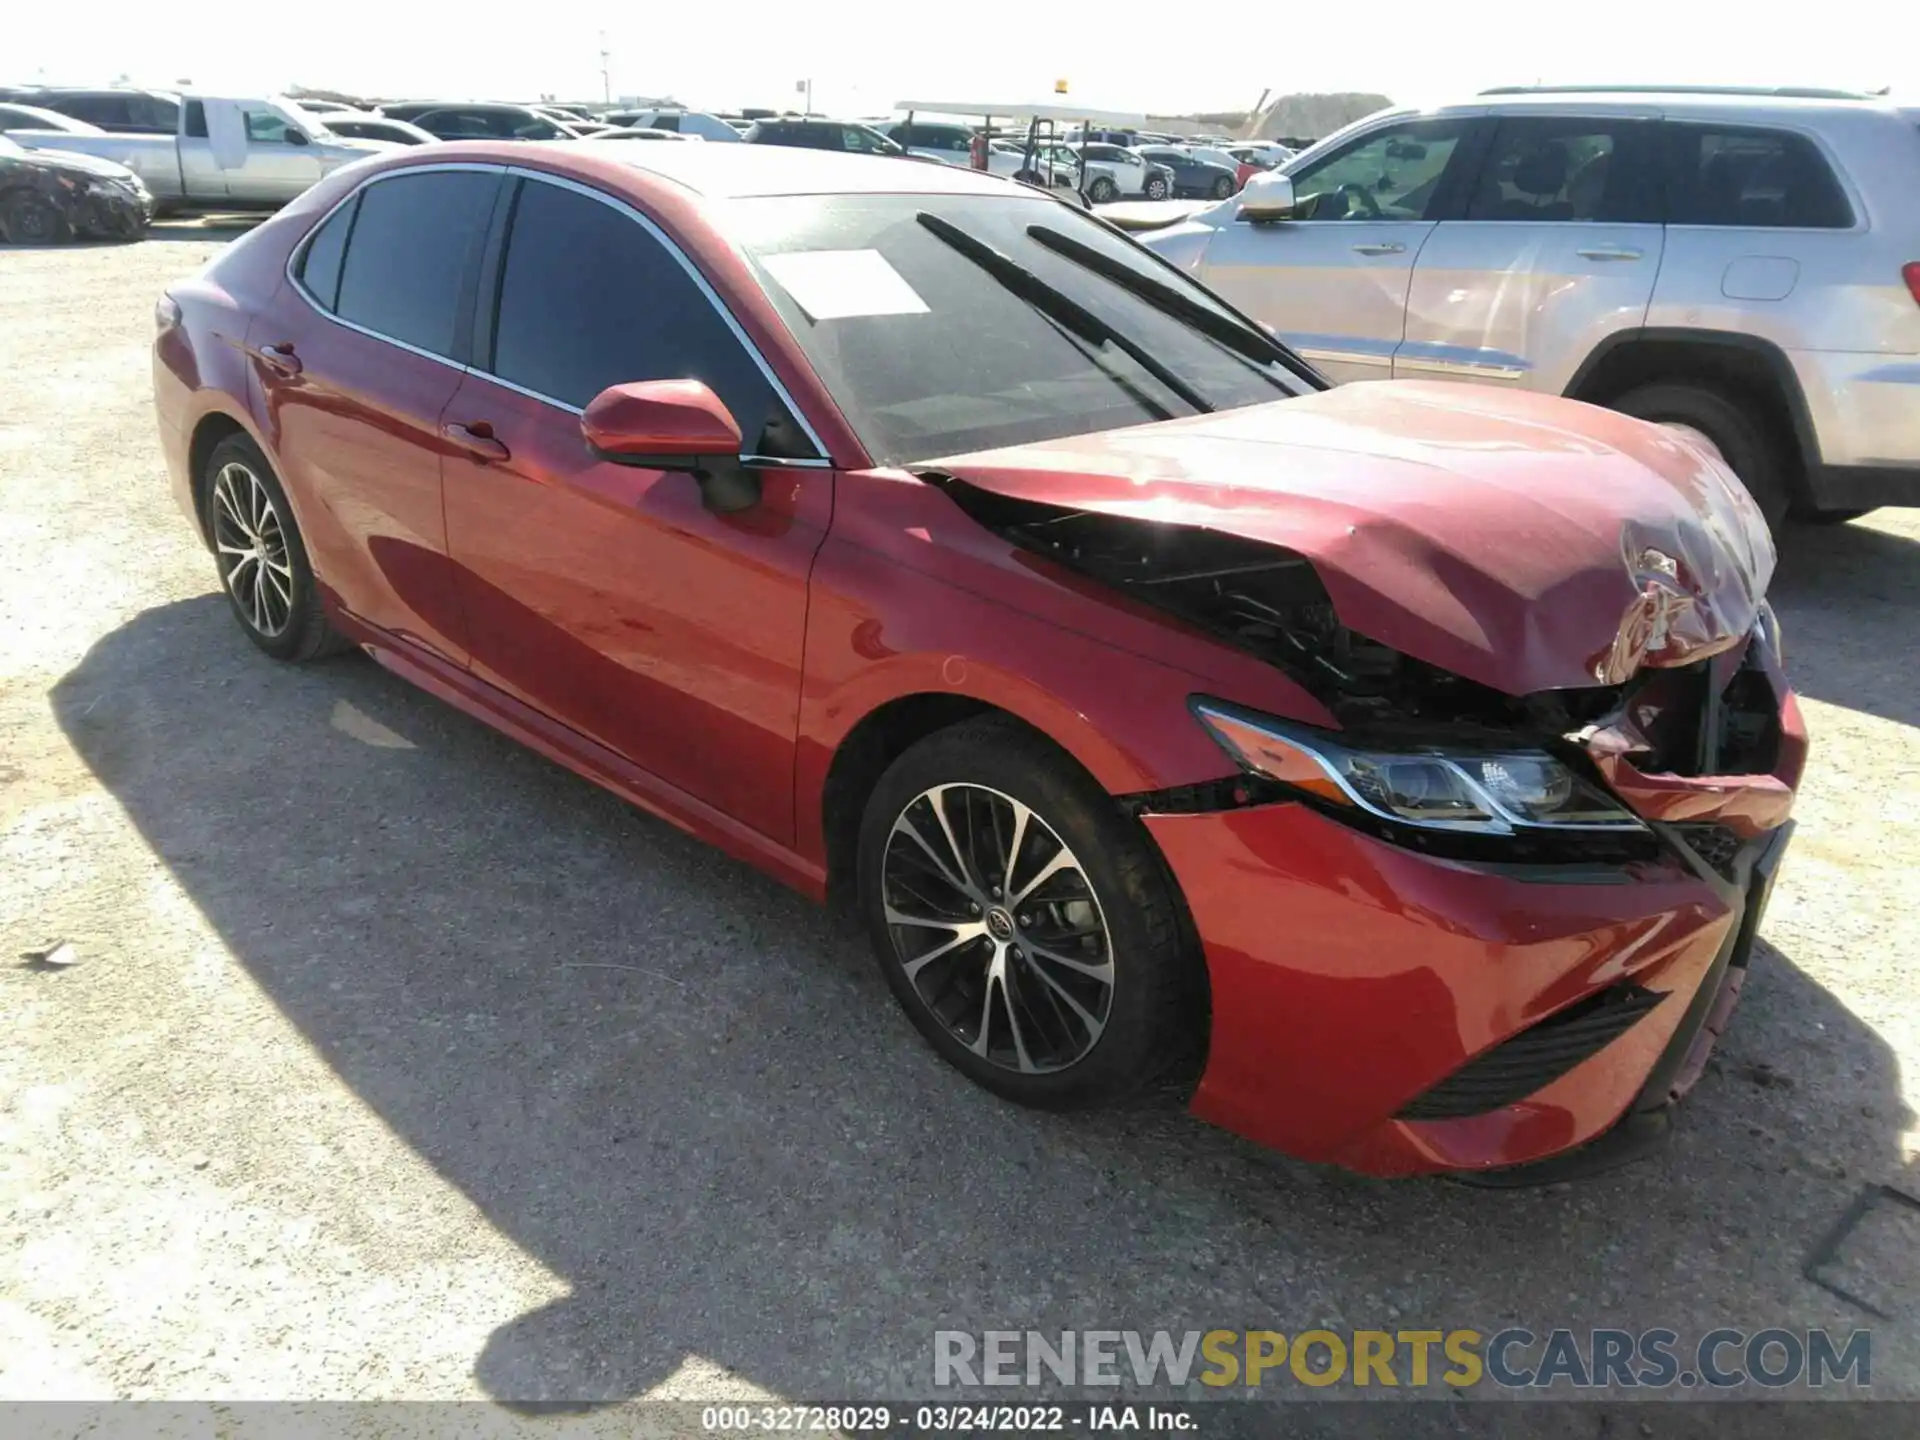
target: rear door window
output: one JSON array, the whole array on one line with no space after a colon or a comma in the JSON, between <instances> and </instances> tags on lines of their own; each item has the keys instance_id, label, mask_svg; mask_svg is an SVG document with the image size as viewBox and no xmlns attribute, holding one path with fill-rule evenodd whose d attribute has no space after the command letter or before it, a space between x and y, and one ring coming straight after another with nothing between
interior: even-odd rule
<instances>
[{"instance_id":1,"label":"rear door window","mask_svg":"<svg viewBox=\"0 0 1920 1440\"><path fill-rule=\"evenodd\" d=\"M299 260L296 275L311 298L323 308L332 311L337 307L340 275L348 238L360 198L357 194L325 219L306 243Z\"/></svg>"},{"instance_id":2,"label":"rear door window","mask_svg":"<svg viewBox=\"0 0 1920 1440\"><path fill-rule=\"evenodd\" d=\"M362 191L340 272L336 314L375 333L442 357L455 356L461 294L488 222L500 175L493 171L451 170L404 174L371 183Z\"/></svg>"},{"instance_id":3,"label":"rear door window","mask_svg":"<svg viewBox=\"0 0 1920 1440\"><path fill-rule=\"evenodd\" d=\"M1848 228L1854 223L1851 207L1826 158L1808 137L1788 131L1668 122L1667 129L1668 177L1668 222L1675 224L1761 228Z\"/></svg>"},{"instance_id":4,"label":"rear door window","mask_svg":"<svg viewBox=\"0 0 1920 1440\"><path fill-rule=\"evenodd\" d=\"M1465 216L1468 220L1651 223L1659 221L1657 168L1644 153L1648 123L1629 119L1532 116L1500 119Z\"/></svg>"},{"instance_id":5,"label":"rear door window","mask_svg":"<svg viewBox=\"0 0 1920 1440\"><path fill-rule=\"evenodd\" d=\"M705 382L733 413L750 452L799 458L812 453L754 359L713 302L664 244L624 210L569 188L527 180L515 203L500 279L490 356L478 356L479 367L539 396L581 409L609 385L643 380L692 378Z\"/></svg>"}]
</instances>

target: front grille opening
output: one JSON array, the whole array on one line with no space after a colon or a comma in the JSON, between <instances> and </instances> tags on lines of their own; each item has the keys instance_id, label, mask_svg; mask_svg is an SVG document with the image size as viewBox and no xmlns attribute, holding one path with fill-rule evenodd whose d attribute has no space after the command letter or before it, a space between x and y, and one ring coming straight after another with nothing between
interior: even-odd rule
<instances>
[{"instance_id":1,"label":"front grille opening","mask_svg":"<svg viewBox=\"0 0 1920 1440\"><path fill-rule=\"evenodd\" d=\"M1672 825L1673 833L1705 863L1727 880L1737 880L1736 859L1743 842L1738 834L1724 825L1695 823Z\"/></svg>"},{"instance_id":2,"label":"front grille opening","mask_svg":"<svg viewBox=\"0 0 1920 1440\"><path fill-rule=\"evenodd\" d=\"M1395 1117L1406 1120L1454 1119L1484 1114L1515 1103L1546 1087L1622 1035L1667 997L1627 982L1617 985L1562 1010L1486 1052L1404 1106Z\"/></svg>"},{"instance_id":3,"label":"front grille opening","mask_svg":"<svg viewBox=\"0 0 1920 1440\"><path fill-rule=\"evenodd\" d=\"M1685 666L1647 672L1628 697L1626 711L1649 741L1650 749L1638 763L1642 771L1685 775L1766 774L1776 765L1782 736L1779 715L1780 698L1751 648L1741 665L1716 693L1716 659L1707 659Z\"/></svg>"}]
</instances>

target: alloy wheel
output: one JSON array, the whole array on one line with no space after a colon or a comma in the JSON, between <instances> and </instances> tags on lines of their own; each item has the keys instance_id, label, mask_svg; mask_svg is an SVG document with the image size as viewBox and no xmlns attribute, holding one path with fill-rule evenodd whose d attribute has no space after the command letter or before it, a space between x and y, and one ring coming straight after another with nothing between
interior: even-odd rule
<instances>
[{"instance_id":1,"label":"alloy wheel","mask_svg":"<svg viewBox=\"0 0 1920 1440\"><path fill-rule=\"evenodd\" d=\"M292 614L294 579L284 523L273 497L249 467L236 462L220 467L212 490L214 536L221 578L243 619L262 636L274 638L285 632Z\"/></svg>"},{"instance_id":2,"label":"alloy wheel","mask_svg":"<svg viewBox=\"0 0 1920 1440\"><path fill-rule=\"evenodd\" d=\"M959 1043L990 1064L1027 1075L1065 1070L1086 1057L1100 1040L1112 1009L1114 969L1110 935L1097 898L1079 860L1042 816L1016 799L985 786L946 783L924 791L902 809L887 839L882 868L885 916L896 957L918 998Z\"/></svg>"}]
</instances>

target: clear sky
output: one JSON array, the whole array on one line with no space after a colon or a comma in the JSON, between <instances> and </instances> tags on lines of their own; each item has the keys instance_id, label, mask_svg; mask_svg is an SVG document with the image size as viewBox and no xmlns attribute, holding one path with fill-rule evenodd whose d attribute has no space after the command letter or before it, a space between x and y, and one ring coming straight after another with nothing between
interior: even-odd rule
<instances>
[{"instance_id":1,"label":"clear sky","mask_svg":"<svg viewBox=\"0 0 1920 1440\"><path fill-rule=\"evenodd\" d=\"M390 96L591 99L600 96L603 32L613 94L667 94L704 108L797 104L796 81L813 79L815 109L848 114L885 113L897 98L1046 100L1059 77L1090 107L1161 112L1249 108L1267 86L1281 92L1367 90L1416 104L1499 83L1624 81L1894 87L1896 95L1920 99L1920 5L1913 0L1821 0L1788 8L1759 0L1607 0L1569 5L1546 0L1393 0L1284 6L1248 0L1202 5L1107 0L1043 6L850 0L824 6L769 0L639 4L473 0L454 6L402 0L333 0L214 8L122 0L69 0L69 4L21 3L0 31L0 83L180 82L255 94L302 83Z\"/></svg>"}]
</instances>

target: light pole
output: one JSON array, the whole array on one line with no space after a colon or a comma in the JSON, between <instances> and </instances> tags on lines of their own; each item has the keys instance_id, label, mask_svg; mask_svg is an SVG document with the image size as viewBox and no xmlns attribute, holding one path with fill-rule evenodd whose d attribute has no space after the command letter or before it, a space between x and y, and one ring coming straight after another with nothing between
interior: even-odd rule
<instances>
[{"instance_id":1,"label":"light pole","mask_svg":"<svg viewBox=\"0 0 1920 1440\"><path fill-rule=\"evenodd\" d=\"M603 103L611 104L611 96L609 72L609 53L605 31L601 31L599 36L600 42L600 49L601 73L603 85Z\"/></svg>"}]
</instances>

